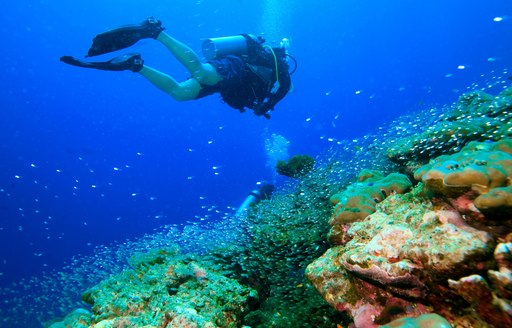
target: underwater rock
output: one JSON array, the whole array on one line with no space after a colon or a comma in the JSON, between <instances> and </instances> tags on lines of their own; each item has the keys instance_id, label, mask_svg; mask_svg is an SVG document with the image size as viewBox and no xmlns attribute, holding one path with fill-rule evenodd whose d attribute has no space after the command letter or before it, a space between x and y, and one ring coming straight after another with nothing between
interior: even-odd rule
<instances>
[{"instance_id":1,"label":"underwater rock","mask_svg":"<svg viewBox=\"0 0 512 328\"><path fill-rule=\"evenodd\" d=\"M426 163L430 159L440 155L453 153L459 150L471 141L495 141L512 136L512 87L503 91L496 97L480 91L471 92L462 95L454 106L448 113L441 115L440 119L422 133L415 136L401 139L395 141L393 147L388 149L387 155L393 162L412 167Z\"/></svg>"},{"instance_id":2,"label":"underwater rock","mask_svg":"<svg viewBox=\"0 0 512 328\"><path fill-rule=\"evenodd\" d=\"M311 157L307 155L295 155L288 160L288 162L282 160L278 160L276 166L276 170L279 174L293 178L299 178L305 175L310 172L313 168L315 164L315 160Z\"/></svg>"},{"instance_id":3,"label":"underwater rock","mask_svg":"<svg viewBox=\"0 0 512 328\"><path fill-rule=\"evenodd\" d=\"M485 278L479 275L475 274L456 280L448 280L449 286L468 302L484 320L497 327L508 327L512 326L512 243L501 243L495 249L494 256L500 271L489 270L487 274L491 284L489 285Z\"/></svg>"},{"instance_id":4,"label":"underwater rock","mask_svg":"<svg viewBox=\"0 0 512 328\"><path fill-rule=\"evenodd\" d=\"M496 291L496 295L501 298L512 300L512 243L500 243L496 248L494 254L495 259L499 269L499 271L489 270L488 273L489 278Z\"/></svg>"},{"instance_id":5,"label":"underwater rock","mask_svg":"<svg viewBox=\"0 0 512 328\"><path fill-rule=\"evenodd\" d=\"M461 277L489 266L486 262L492 258L493 240L489 233L470 227L455 209L447 206L442 208L436 207L427 199L419 197L423 187L417 186L412 192L402 195L398 194L390 196L377 205L377 211L362 221L353 223L347 231L348 236L351 240L343 246L332 247L321 257L308 266L306 272L307 277L328 303L339 311L348 311L352 316L357 327L371 327L368 322L384 324L400 317L409 317L432 312L432 308L424 304L432 304L431 299L437 297L444 299L442 287L450 277ZM400 315L387 316L387 322L376 322L390 306L402 308ZM366 322L364 325L356 322Z\"/></svg>"},{"instance_id":6,"label":"underwater rock","mask_svg":"<svg viewBox=\"0 0 512 328\"><path fill-rule=\"evenodd\" d=\"M242 315L248 308L249 299L256 297L256 292L232 279L223 276L213 264L206 261L200 261L194 258L180 255L175 248L170 249L157 249L145 254L137 254L130 262L133 269L125 270L89 289L83 294L82 299L92 306L92 311L86 319L95 327L196 327L239 327Z\"/></svg>"},{"instance_id":7,"label":"underwater rock","mask_svg":"<svg viewBox=\"0 0 512 328\"><path fill-rule=\"evenodd\" d=\"M450 155L443 155L431 160L428 164L415 171L414 175L415 179L423 181L429 191L451 198L456 198L470 192L475 195L474 204L483 214L508 214L512 208L512 190L510 186L512 182L512 139L504 139L498 142L490 143L471 142L457 153Z\"/></svg>"},{"instance_id":8,"label":"underwater rock","mask_svg":"<svg viewBox=\"0 0 512 328\"><path fill-rule=\"evenodd\" d=\"M343 192L333 195L330 200L332 204L336 205L334 212L329 222L332 227L329 236L329 241L335 245L341 245L348 241L346 235L347 224L357 221L360 221L376 211L376 205L390 195L398 193L399 194L406 192L411 188L412 184L406 176L398 173L393 173L387 176L383 176L379 171L363 170L359 175L356 183L350 185Z\"/></svg>"}]
</instances>

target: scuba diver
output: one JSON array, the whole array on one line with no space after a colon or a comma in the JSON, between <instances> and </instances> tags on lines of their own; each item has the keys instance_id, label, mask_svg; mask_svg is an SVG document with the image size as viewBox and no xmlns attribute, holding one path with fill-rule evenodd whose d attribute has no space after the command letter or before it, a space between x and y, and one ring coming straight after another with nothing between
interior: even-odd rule
<instances>
[{"instance_id":1,"label":"scuba diver","mask_svg":"<svg viewBox=\"0 0 512 328\"><path fill-rule=\"evenodd\" d=\"M284 47L272 47L264 45L265 39L248 34L228 37L207 39L203 45L203 53L208 61L203 63L194 51L184 44L165 33L161 21L151 17L136 25L129 25L109 30L94 37L93 43L86 56L91 57L127 48L142 39L151 38L160 41L190 73L191 77L183 82L178 82L172 77L146 65L140 54L136 53L125 54L105 62L95 62L83 61L71 56L63 56L59 60L71 65L102 70L118 71L129 70L139 73L157 87L178 101L195 100L216 93L220 93L222 101L243 113L246 108L252 109L256 115L270 118L269 112L289 92L291 81L287 60L289 56Z\"/></svg>"},{"instance_id":2,"label":"scuba diver","mask_svg":"<svg viewBox=\"0 0 512 328\"><path fill-rule=\"evenodd\" d=\"M274 185L266 182L264 182L259 189L252 190L244 201L239 207L234 216L240 216L245 215L250 207L251 206L256 204L263 200L269 200L274 192Z\"/></svg>"}]
</instances>

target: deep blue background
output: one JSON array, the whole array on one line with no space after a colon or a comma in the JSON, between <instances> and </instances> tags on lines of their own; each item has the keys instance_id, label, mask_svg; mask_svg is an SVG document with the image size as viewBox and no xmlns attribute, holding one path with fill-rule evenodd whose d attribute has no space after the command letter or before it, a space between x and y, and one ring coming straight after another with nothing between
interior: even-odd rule
<instances>
[{"instance_id":1,"label":"deep blue background","mask_svg":"<svg viewBox=\"0 0 512 328\"><path fill-rule=\"evenodd\" d=\"M93 246L140 235L164 224L181 223L208 215L219 217L231 206L237 206L258 181L272 178L271 170L265 167L264 139L273 133L281 134L290 141L290 154L305 153L317 156L329 146L328 139L356 138L406 112L452 102L469 87L487 88L487 83L504 79L503 71L512 65L512 0L411 1L351 0L196 1L58 0L27 1L19 0L3 4L0 28L2 38L0 108L0 283L8 283L59 266L75 254L87 254ZM203 38L244 33L263 34L269 43L276 45L283 36L291 40L290 51L300 64L293 78L295 90L278 105L270 120L238 112L220 103L217 96L187 103L177 103L136 74L129 72L107 72L81 69L59 63L59 56L85 54L95 34L122 24L138 22L149 16L155 16L163 21L169 33L199 51ZM144 40L130 50L141 52L147 64L166 72L181 80L189 75L162 46L153 40ZM489 91L496 94L501 87L493 86Z\"/></svg>"}]
</instances>

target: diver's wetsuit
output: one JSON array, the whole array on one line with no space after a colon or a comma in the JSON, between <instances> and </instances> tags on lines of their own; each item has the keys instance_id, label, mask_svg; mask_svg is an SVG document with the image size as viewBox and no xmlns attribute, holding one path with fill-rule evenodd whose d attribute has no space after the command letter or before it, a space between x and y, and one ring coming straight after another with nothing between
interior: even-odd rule
<instances>
[{"instance_id":1,"label":"diver's wetsuit","mask_svg":"<svg viewBox=\"0 0 512 328\"><path fill-rule=\"evenodd\" d=\"M253 109L256 115L265 115L265 117L270 117L266 113L274 108L275 105L286 95L290 88L291 84L290 74L288 72L289 67L285 59L286 55L284 49L278 48L262 47L261 44L252 45L253 49L249 51L248 55L241 56L227 55L210 61L209 63L214 66L217 72L223 79L214 86L202 85L202 89L196 99L200 98L219 92L224 102L230 106L243 112L246 108ZM275 93L272 93L272 89L276 81L276 60L279 83L279 87ZM255 43L255 41L251 39L247 41Z\"/></svg>"}]
</instances>

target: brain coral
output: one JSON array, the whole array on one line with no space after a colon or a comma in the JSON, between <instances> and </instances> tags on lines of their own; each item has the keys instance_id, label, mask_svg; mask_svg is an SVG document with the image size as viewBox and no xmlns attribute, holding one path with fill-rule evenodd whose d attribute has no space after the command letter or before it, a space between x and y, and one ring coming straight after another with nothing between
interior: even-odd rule
<instances>
[{"instance_id":1,"label":"brain coral","mask_svg":"<svg viewBox=\"0 0 512 328\"><path fill-rule=\"evenodd\" d=\"M512 191L510 187L512 183L512 139L504 139L498 142L471 142L457 153L449 155L442 155L432 160L427 164L415 171L414 175L415 179L423 181L428 190L451 198L456 198L471 190L475 192L478 196L474 201L475 206L483 212L487 212L512 208Z\"/></svg>"}]
</instances>

